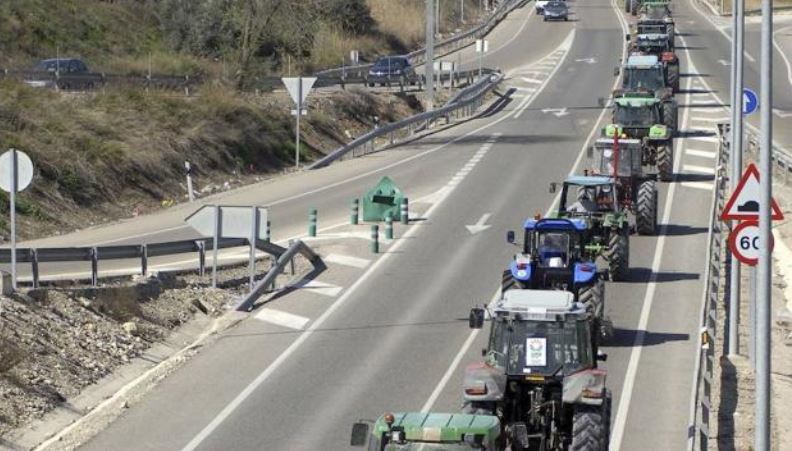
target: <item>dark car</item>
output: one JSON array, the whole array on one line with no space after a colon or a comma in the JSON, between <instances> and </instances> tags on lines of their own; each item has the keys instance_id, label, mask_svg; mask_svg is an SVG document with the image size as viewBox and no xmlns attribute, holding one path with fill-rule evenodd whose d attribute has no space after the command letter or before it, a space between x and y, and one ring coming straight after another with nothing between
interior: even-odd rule
<instances>
[{"instance_id":1,"label":"dark car","mask_svg":"<svg viewBox=\"0 0 792 451\"><path fill-rule=\"evenodd\" d=\"M378 59L374 65L369 70L366 80L367 86L373 86L378 83L383 86L385 85L396 84L404 85L408 84L415 85L418 78L412 65L408 59L403 56L390 56Z\"/></svg>"},{"instance_id":2,"label":"dark car","mask_svg":"<svg viewBox=\"0 0 792 451\"><path fill-rule=\"evenodd\" d=\"M54 87L57 79L58 86L63 89L68 89L74 87L86 87L88 84L93 85L93 81L88 80L90 73L87 64L80 59L70 58L54 58L39 61L32 69L33 73L25 78L24 83L33 87Z\"/></svg>"},{"instance_id":3,"label":"dark car","mask_svg":"<svg viewBox=\"0 0 792 451\"><path fill-rule=\"evenodd\" d=\"M547 3L544 7L544 21L553 20L561 20L568 21L568 7L566 3L567 2L554 0Z\"/></svg>"}]
</instances>

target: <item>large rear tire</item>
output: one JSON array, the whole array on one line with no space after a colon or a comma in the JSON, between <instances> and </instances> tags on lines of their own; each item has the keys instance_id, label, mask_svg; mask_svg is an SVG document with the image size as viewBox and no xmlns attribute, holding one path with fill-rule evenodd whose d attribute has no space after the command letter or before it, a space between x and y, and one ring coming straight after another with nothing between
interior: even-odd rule
<instances>
[{"instance_id":1,"label":"large rear tire","mask_svg":"<svg viewBox=\"0 0 792 451\"><path fill-rule=\"evenodd\" d=\"M680 79L679 66L678 62L673 64L668 64L667 69L667 82L672 88L675 93L679 92L680 86Z\"/></svg>"},{"instance_id":2,"label":"large rear tire","mask_svg":"<svg viewBox=\"0 0 792 451\"><path fill-rule=\"evenodd\" d=\"M605 290L604 284L601 279L594 283L580 288L578 292L578 302L585 304L591 303L593 312L597 318L602 318L604 314Z\"/></svg>"},{"instance_id":3,"label":"large rear tire","mask_svg":"<svg viewBox=\"0 0 792 451\"><path fill-rule=\"evenodd\" d=\"M594 406L582 404L578 404L574 405L573 421L572 442L569 451L607 451L606 445L608 441L607 436L608 427L605 421L605 410L604 406Z\"/></svg>"},{"instance_id":4,"label":"large rear tire","mask_svg":"<svg viewBox=\"0 0 792 451\"><path fill-rule=\"evenodd\" d=\"M678 112L676 103L672 100L668 100L663 103L663 122L674 134L678 129Z\"/></svg>"},{"instance_id":5,"label":"large rear tire","mask_svg":"<svg viewBox=\"0 0 792 451\"><path fill-rule=\"evenodd\" d=\"M605 256L609 266L609 279L612 281L622 281L626 280L629 274L629 229L625 227L620 230L614 230L611 235L609 242L609 248Z\"/></svg>"},{"instance_id":6,"label":"large rear tire","mask_svg":"<svg viewBox=\"0 0 792 451\"><path fill-rule=\"evenodd\" d=\"M668 182L672 180L673 176L674 158L672 142L667 144L661 144L657 146L656 153L656 163L659 175L661 181Z\"/></svg>"},{"instance_id":7,"label":"large rear tire","mask_svg":"<svg viewBox=\"0 0 792 451\"><path fill-rule=\"evenodd\" d=\"M637 230L640 235L654 235L657 231L657 221L658 193L656 183L650 179L641 183L638 191L636 211L636 220Z\"/></svg>"}]
</instances>

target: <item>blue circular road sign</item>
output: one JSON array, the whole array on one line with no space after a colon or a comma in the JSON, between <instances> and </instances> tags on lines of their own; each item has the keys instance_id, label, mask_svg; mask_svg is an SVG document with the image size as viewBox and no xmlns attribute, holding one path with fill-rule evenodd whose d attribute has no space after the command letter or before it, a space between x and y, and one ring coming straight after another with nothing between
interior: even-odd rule
<instances>
[{"instance_id":1,"label":"blue circular road sign","mask_svg":"<svg viewBox=\"0 0 792 451\"><path fill-rule=\"evenodd\" d=\"M750 115L757 111L759 104L758 97L756 93L751 89L745 88L743 91L743 115Z\"/></svg>"}]
</instances>

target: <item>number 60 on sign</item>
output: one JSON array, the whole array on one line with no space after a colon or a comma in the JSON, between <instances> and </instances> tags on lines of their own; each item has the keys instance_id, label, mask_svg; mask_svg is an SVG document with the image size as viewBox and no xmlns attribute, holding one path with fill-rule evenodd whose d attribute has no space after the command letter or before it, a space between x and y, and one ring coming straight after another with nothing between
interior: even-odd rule
<instances>
[{"instance_id":1,"label":"number 60 on sign","mask_svg":"<svg viewBox=\"0 0 792 451\"><path fill-rule=\"evenodd\" d=\"M753 266L757 264L762 244L759 237L759 226L757 221L745 221L736 226L729 236L729 245L734 256L743 263L747 265ZM772 235L770 237L770 252L772 252L774 241Z\"/></svg>"}]
</instances>

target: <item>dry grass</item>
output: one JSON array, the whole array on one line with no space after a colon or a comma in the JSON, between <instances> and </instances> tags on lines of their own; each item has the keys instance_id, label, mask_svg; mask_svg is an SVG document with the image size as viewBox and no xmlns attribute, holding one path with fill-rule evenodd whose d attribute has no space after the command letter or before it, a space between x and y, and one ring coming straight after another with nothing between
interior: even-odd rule
<instances>
[{"instance_id":1,"label":"dry grass","mask_svg":"<svg viewBox=\"0 0 792 451\"><path fill-rule=\"evenodd\" d=\"M413 48L420 47L425 35L425 4L423 0L368 0L372 15L379 25L379 30L383 33L395 37L407 48Z\"/></svg>"}]
</instances>

